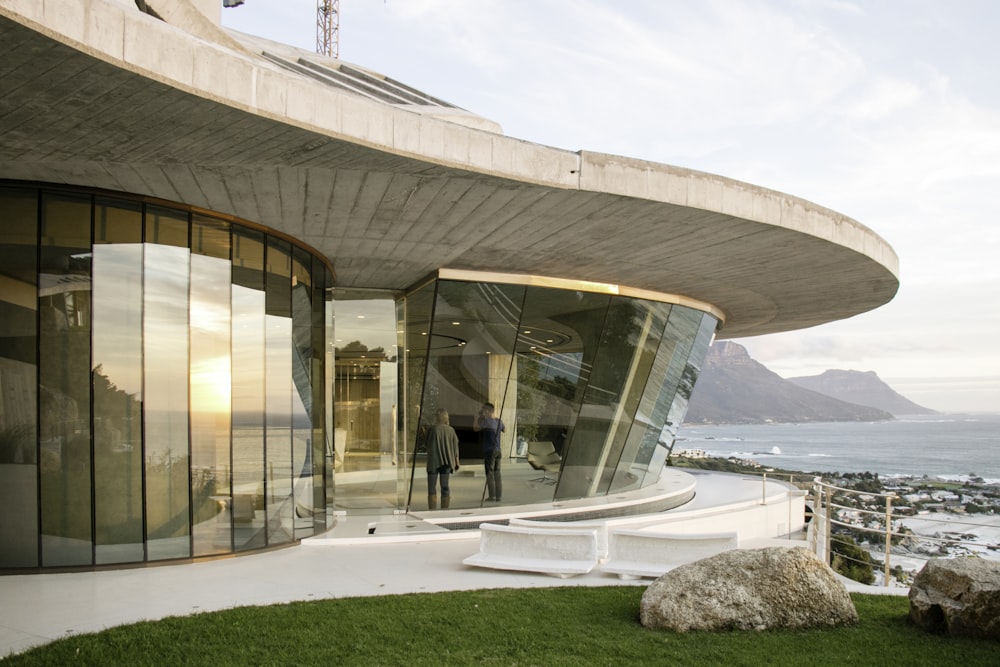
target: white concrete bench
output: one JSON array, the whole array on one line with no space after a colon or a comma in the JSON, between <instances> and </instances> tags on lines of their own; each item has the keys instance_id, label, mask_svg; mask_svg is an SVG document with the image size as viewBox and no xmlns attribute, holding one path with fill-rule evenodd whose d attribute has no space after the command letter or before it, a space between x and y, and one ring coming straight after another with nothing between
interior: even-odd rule
<instances>
[{"instance_id":1,"label":"white concrete bench","mask_svg":"<svg viewBox=\"0 0 1000 667\"><path fill-rule=\"evenodd\" d=\"M568 529L527 526L509 526L485 523L480 525L481 536L479 552L463 560L466 565L496 569L537 572L565 578L570 576L590 573L597 565L598 561L596 529Z\"/></svg>"},{"instance_id":2,"label":"white concrete bench","mask_svg":"<svg viewBox=\"0 0 1000 667\"><path fill-rule=\"evenodd\" d=\"M608 555L608 531L606 523L598 522L574 522L546 521L516 518L512 518L508 520L510 526L518 526L567 530L595 530L597 539L597 554L599 562L605 560Z\"/></svg>"},{"instance_id":3,"label":"white concrete bench","mask_svg":"<svg viewBox=\"0 0 1000 667\"><path fill-rule=\"evenodd\" d=\"M738 534L734 532L691 534L660 533L643 530L612 529L609 534L609 551L607 560L601 568L603 572L616 574L622 579L645 577L655 578L678 566L726 551L738 548Z\"/></svg>"}]
</instances>

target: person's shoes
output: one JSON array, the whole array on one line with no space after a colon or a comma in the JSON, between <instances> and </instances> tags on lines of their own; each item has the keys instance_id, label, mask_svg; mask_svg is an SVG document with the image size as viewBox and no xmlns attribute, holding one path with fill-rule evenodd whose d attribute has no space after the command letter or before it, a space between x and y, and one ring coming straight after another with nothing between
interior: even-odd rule
<instances>
[{"instance_id":1,"label":"person's shoes","mask_svg":"<svg viewBox=\"0 0 1000 667\"><path fill-rule=\"evenodd\" d=\"M489 502L495 502L496 499L492 497L488 497L486 500Z\"/></svg>"}]
</instances>

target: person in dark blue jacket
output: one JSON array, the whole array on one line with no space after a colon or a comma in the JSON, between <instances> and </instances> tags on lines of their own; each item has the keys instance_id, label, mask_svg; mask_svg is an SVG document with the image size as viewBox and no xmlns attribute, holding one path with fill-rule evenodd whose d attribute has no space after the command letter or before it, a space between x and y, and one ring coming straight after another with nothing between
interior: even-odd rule
<instances>
[{"instance_id":1,"label":"person in dark blue jacket","mask_svg":"<svg viewBox=\"0 0 1000 667\"><path fill-rule=\"evenodd\" d=\"M482 407L474 424L474 431L479 432L483 456L488 496L486 500L498 502L502 501L502 483L500 466L501 462L501 434L506 430L502 420L494 416L495 406L491 403L485 403Z\"/></svg>"}]
</instances>

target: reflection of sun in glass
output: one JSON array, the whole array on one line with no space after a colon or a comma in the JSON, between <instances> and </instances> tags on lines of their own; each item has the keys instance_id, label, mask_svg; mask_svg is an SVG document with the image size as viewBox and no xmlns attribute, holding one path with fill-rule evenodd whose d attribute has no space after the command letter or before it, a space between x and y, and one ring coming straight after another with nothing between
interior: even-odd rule
<instances>
[{"instance_id":1,"label":"reflection of sun in glass","mask_svg":"<svg viewBox=\"0 0 1000 667\"><path fill-rule=\"evenodd\" d=\"M228 413L231 408L231 373L229 357L215 357L192 365L191 374L191 389L192 409L196 411Z\"/></svg>"}]
</instances>

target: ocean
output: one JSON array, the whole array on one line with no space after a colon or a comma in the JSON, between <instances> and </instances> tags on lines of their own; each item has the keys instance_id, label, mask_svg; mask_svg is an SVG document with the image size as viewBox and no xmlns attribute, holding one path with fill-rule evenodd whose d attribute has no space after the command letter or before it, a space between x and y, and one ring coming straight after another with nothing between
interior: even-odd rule
<instances>
[{"instance_id":1,"label":"ocean","mask_svg":"<svg viewBox=\"0 0 1000 667\"><path fill-rule=\"evenodd\" d=\"M675 450L700 449L710 456L726 458L732 456L755 460L763 466L810 472L877 472L884 479L899 476L926 476L963 481L974 475L1000 484L1000 413L977 413L973 414L942 414L906 417L884 422L851 422L790 424L780 423L741 425L685 425L679 430Z\"/></svg>"}]
</instances>

